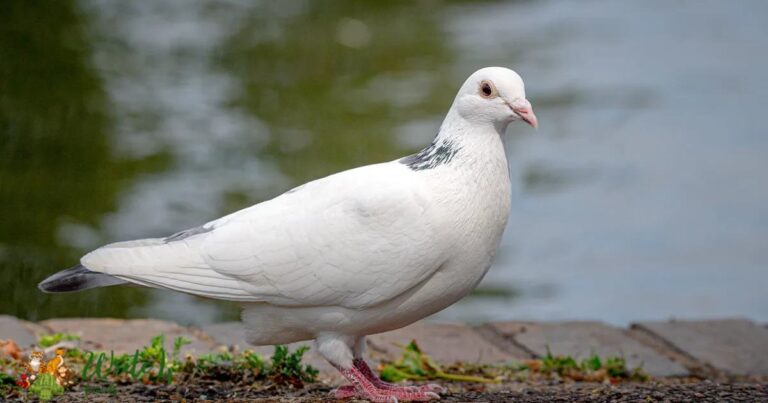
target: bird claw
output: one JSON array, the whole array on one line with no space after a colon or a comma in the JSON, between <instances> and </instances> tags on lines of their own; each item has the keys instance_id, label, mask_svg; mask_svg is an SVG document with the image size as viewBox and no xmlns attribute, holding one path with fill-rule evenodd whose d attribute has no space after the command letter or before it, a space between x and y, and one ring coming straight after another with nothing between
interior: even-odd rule
<instances>
[{"instance_id":1,"label":"bird claw","mask_svg":"<svg viewBox=\"0 0 768 403\"><path fill-rule=\"evenodd\" d=\"M360 398L376 402L385 402L396 403L399 401L423 401L440 400L440 397L436 392L421 390L421 387L406 387L406 386L390 389L377 389L370 391L366 390L358 391L351 385L345 385L338 388L331 390L329 394L331 398L338 399ZM432 385L423 385L425 387Z\"/></svg>"},{"instance_id":2,"label":"bird claw","mask_svg":"<svg viewBox=\"0 0 768 403\"><path fill-rule=\"evenodd\" d=\"M373 372L363 359L356 360L350 368L337 367L341 373L351 384L339 387L332 392L333 396L338 399L354 397L365 399L374 402L422 401L440 400L440 396L433 391L435 386L440 386L431 384L415 386L405 386L388 383L375 376Z\"/></svg>"},{"instance_id":3,"label":"bird claw","mask_svg":"<svg viewBox=\"0 0 768 403\"><path fill-rule=\"evenodd\" d=\"M431 398L428 400L440 400L441 398L438 393L432 392L425 392L425 395L429 398Z\"/></svg>"},{"instance_id":4,"label":"bird claw","mask_svg":"<svg viewBox=\"0 0 768 403\"><path fill-rule=\"evenodd\" d=\"M357 393L355 389L352 385L344 385L330 391L329 396L335 399L346 399L356 397Z\"/></svg>"},{"instance_id":5,"label":"bird claw","mask_svg":"<svg viewBox=\"0 0 768 403\"><path fill-rule=\"evenodd\" d=\"M448 392L448 388L441 386L442 385L432 383L432 384L423 385L422 388L426 388L425 389L438 394L444 394Z\"/></svg>"},{"instance_id":6,"label":"bird claw","mask_svg":"<svg viewBox=\"0 0 768 403\"><path fill-rule=\"evenodd\" d=\"M365 360L361 358L358 358L353 361L353 364L362 375L378 389L383 390L400 390L401 393L408 392L414 393L423 392L435 392L438 394L447 392L447 389L437 384L416 385L404 386L386 382L376 376L372 369L368 365Z\"/></svg>"}]
</instances>

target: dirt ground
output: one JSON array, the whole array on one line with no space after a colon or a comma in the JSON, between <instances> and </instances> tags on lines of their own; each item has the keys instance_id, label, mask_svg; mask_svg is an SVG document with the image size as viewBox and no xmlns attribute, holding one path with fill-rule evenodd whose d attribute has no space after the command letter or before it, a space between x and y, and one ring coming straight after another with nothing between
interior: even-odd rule
<instances>
[{"instance_id":1,"label":"dirt ground","mask_svg":"<svg viewBox=\"0 0 768 403\"><path fill-rule=\"evenodd\" d=\"M709 381L681 382L674 381L640 383L626 383L615 385L588 383L570 383L548 384L512 383L485 388L481 385L450 385L451 390L442 397L441 402L646 402L768 402L768 382L744 383L720 383ZM211 382L192 385L153 386L149 385L132 385L118 386L114 389L97 385L82 385L53 400L57 402L139 402L172 401L203 402L207 401L248 402L306 402L335 401L327 397L331 387L319 384L299 390L266 388L262 389L237 386L223 382ZM91 392L87 393L83 390L87 386Z\"/></svg>"}]
</instances>

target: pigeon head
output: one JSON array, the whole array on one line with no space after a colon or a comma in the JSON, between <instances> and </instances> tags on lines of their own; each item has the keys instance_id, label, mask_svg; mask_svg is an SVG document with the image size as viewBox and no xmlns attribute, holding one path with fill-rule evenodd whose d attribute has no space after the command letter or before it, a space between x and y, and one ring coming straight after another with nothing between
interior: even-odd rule
<instances>
[{"instance_id":1,"label":"pigeon head","mask_svg":"<svg viewBox=\"0 0 768 403\"><path fill-rule=\"evenodd\" d=\"M526 99L523 79L515 71L501 67L488 67L479 70L472 74L461 87L454 102L454 108L464 119L477 124L491 124L500 128L504 128L513 121L522 120L537 129L538 123L530 102Z\"/></svg>"}]
</instances>

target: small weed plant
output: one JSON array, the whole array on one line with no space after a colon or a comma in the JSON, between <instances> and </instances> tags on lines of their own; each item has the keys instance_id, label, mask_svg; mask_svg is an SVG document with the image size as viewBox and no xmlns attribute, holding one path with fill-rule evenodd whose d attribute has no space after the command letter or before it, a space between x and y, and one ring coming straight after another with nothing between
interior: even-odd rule
<instances>
[{"instance_id":1,"label":"small weed plant","mask_svg":"<svg viewBox=\"0 0 768 403\"><path fill-rule=\"evenodd\" d=\"M617 383L624 381L647 381L649 377L640 367L629 370L623 357L610 357L603 359L594 354L580 361L570 356L554 355L548 350L546 355L540 359L528 360L507 365L477 365L465 363L458 363L443 367L433 361L428 355L424 354L415 341L403 347L402 357L393 362L383 363L381 367L381 375L384 380L392 382L409 381L422 381L440 379L450 381L488 383L496 383L506 381L519 381L543 379L558 379L576 381Z\"/></svg>"},{"instance_id":2,"label":"small weed plant","mask_svg":"<svg viewBox=\"0 0 768 403\"><path fill-rule=\"evenodd\" d=\"M181 368L182 373L186 376L194 378L211 379L222 381L226 380L244 384L267 380L278 386L289 386L300 388L307 383L314 383L317 379L318 371L310 365L302 364L303 355L310 349L304 345L291 353L286 346L277 345L270 359L266 360L261 356L249 350L236 354L228 352L222 352L202 355L196 358L188 356L185 363Z\"/></svg>"},{"instance_id":3,"label":"small weed plant","mask_svg":"<svg viewBox=\"0 0 768 403\"><path fill-rule=\"evenodd\" d=\"M519 370L529 371L551 377L558 377L577 381L604 382L617 383L623 381L636 381L643 382L649 380L649 376L639 367L628 369L625 358L616 356L602 359L595 353L579 361L570 356L554 355L547 348L547 354L541 359L525 361L518 366Z\"/></svg>"},{"instance_id":4,"label":"small weed plant","mask_svg":"<svg viewBox=\"0 0 768 403\"><path fill-rule=\"evenodd\" d=\"M50 347L57 344L61 342L70 341L77 341L81 339L78 335L70 333L53 333L53 334L41 336L38 340L38 345L43 348Z\"/></svg>"},{"instance_id":5,"label":"small weed plant","mask_svg":"<svg viewBox=\"0 0 768 403\"><path fill-rule=\"evenodd\" d=\"M309 348L304 346L290 352L286 346L278 345L270 358L266 359L250 350L237 353L225 351L200 355L196 358L190 355L180 359L182 347L192 342L184 337L178 337L173 340L171 352L166 351L164 335L152 337L149 344L131 354L116 354L112 352L83 352L77 348L67 351L68 363L81 367L80 378L85 381L105 383L113 382L122 383L141 382L147 384L184 382L199 379L209 379L246 384L262 381L268 381L278 386L290 386L299 388L308 383L316 382L318 371L311 366L302 363L302 359ZM51 346L60 342L80 339L75 335L58 333L41 337L38 343L42 346Z\"/></svg>"},{"instance_id":6,"label":"small weed plant","mask_svg":"<svg viewBox=\"0 0 768 403\"><path fill-rule=\"evenodd\" d=\"M434 379L440 379L463 382L497 383L497 379L481 376L475 376L454 372L447 372L430 357L422 352L415 340L413 340L407 345L403 347L402 357L395 362L384 364L380 371L381 378L386 381L393 382L398 382L407 380L416 381L422 381Z\"/></svg>"}]
</instances>

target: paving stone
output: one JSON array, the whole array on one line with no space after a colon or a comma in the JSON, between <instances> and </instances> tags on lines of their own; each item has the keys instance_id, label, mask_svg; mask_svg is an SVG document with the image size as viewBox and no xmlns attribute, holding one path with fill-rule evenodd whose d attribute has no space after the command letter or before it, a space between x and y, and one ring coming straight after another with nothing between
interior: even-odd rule
<instances>
[{"instance_id":1,"label":"paving stone","mask_svg":"<svg viewBox=\"0 0 768 403\"><path fill-rule=\"evenodd\" d=\"M213 350L215 345L212 341L198 331L180 326L175 323L161 320L145 319L122 320L118 319L53 319L40 322L54 332L63 332L77 334L82 338L83 348L87 350L113 351L117 354L131 353L149 344L152 337L162 334L165 336L165 347L168 352L172 351L173 341L176 337L182 336L193 342L182 348L182 355L187 353L198 354L209 352Z\"/></svg>"},{"instance_id":2,"label":"paving stone","mask_svg":"<svg viewBox=\"0 0 768 403\"><path fill-rule=\"evenodd\" d=\"M666 341L686 354L719 370L735 375L768 375L768 329L747 320L739 319L728 319L724 320L692 321L677 320L665 322L644 322L636 323L633 327L649 332Z\"/></svg>"},{"instance_id":3,"label":"paving stone","mask_svg":"<svg viewBox=\"0 0 768 403\"><path fill-rule=\"evenodd\" d=\"M368 358L375 363L383 359L397 359L401 354L401 347L415 338L423 350L438 362L451 363L458 361L492 363L508 362L515 359L528 358L522 351L517 355L510 354L485 340L471 328L456 324L432 324L420 322L405 328L368 337ZM245 330L239 322L231 322L205 326L200 329L215 340L216 344L236 346L240 349L249 348L267 357L273 353L273 347L251 347L245 340ZM306 354L307 362L319 369L325 374L335 375L336 370L312 349ZM312 342L300 342L289 345L291 349L304 345L314 346Z\"/></svg>"},{"instance_id":4,"label":"paving stone","mask_svg":"<svg viewBox=\"0 0 768 403\"><path fill-rule=\"evenodd\" d=\"M48 329L44 327L34 323L18 319L12 316L4 315L0 315L0 340L13 339L20 348L26 348L36 344L37 338L41 335L48 333Z\"/></svg>"},{"instance_id":5,"label":"paving stone","mask_svg":"<svg viewBox=\"0 0 768 403\"><path fill-rule=\"evenodd\" d=\"M368 358L374 365L383 359L398 359L401 354L401 347L415 338L423 350L438 362L451 363L459 361L466 362L499 363L508 362L512 360L529 358L522 350L517 354L512 354L497 347L467 326L455 324L432 324L420 322L405 328L368 337ZM249 348L267 357L273 353L274 348L270 346L252 347L245 340L245 331L240 322L230 322L200 327L201 331L211 337L219 345L236 346L240 350ZM341 380L336 370L314 350L314 344L310 342L300 342L288 345L291 350L301 345L308 345L312 348L305 356L307 362L320 370L322 375L336 382Z\"/></svg>"},{"instance_id":6,"label":"paving stone","mask_svg":"<svg viewBox=\"0 0 768 403\"><path fill-rule=\"evenodd\" d=\"M417 322L404 328L368 337L369 355L376 359L386 359L393 360L399 358L402 353L402 347L415 339L422 350L436 361L441 363L448 364L460 362L492 364L497 363L506 363L511 361L530 358L525 352L500 348L487 340L480 334L470 327L461 324Z\"/></svg>"},{"instance_id":7,"label":"paving stone","mask_svg":"<svg viewBox=\"0 0 768 403\"><path fill-rule=\"evenodd\" d=\"M504 322L491 324L496 330L537 355L541 357L547 354L547 348L554 355L568 355L580 360L594 353L601 357L622 356L627 360L627 366L631 368L641 365L646 372L654 376L683 376L688 374L687 369L681 364L671 360L662 354L626 335L625 330L607 325L599 322L577 322L537 323L521 322Z\"/></svg>"}]
</instances>

